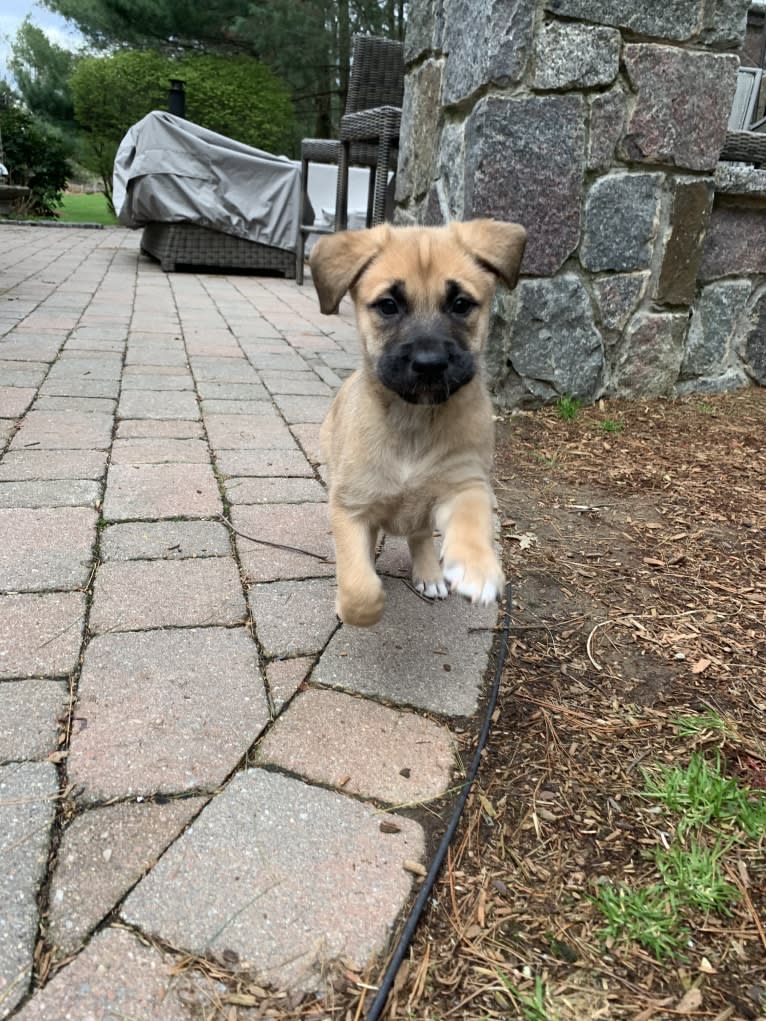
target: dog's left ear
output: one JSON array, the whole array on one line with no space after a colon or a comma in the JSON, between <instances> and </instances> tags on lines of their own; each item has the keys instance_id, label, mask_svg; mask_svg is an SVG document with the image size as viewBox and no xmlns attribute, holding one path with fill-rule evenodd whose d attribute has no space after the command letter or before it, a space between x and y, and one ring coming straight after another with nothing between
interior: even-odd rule
<instances>
[{"instance_id":1,"label":"dog's left ear","mask_svg":"<svg viewBox=\"0 0 766 1021\"><path fill-rule=\"evenodd\" d=\"M388 238L389 227L385 224L370 229L342 232L325 236L319 239L312 249L309 261L313 281L319 298L321 313L326 314L335 314L342 298L358 279L367 267L383 248Z\"/></svg>"},{"instance_id":2,"label":"dog's left ear","mask_svg":"<svg viewBox=\"0 0 766 1021\"><path fill-rule=\"evenodd\" d=\"M527 238L526 230L520 224L483 219L452 224L460 242L479 262L505 282L510 289L516 284Z\"/></svg>"}]
</instances>

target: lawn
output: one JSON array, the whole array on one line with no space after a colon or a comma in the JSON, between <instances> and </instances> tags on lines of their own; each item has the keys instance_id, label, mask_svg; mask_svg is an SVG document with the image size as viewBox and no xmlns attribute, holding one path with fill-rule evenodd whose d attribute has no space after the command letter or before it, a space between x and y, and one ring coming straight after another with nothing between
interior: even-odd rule
<instances>
[{"instance_id":1,"label":"lawn","mask_svg":"<svg viewBox=\"0 0 766 1021\"><path fill-rule=\"evenodd\" d=\"M63 196L63 205L57 212L57 217L61 222L74 223L97 223L107 225L112 225L118 223L109 208L106 198L102 193L90 194L76 194L68 193Z\"/></svg>"}]
</instances>

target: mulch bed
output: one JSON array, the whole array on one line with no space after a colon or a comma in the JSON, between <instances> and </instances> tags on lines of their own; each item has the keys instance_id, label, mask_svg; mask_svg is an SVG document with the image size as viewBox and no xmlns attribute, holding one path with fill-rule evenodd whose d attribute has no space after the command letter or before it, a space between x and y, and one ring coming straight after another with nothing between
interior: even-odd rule
<instances>
[{"instance_id":1,"label":"mulch bed","mask_svg":"<svg viewBox=\"0 0 766 1021\"><path fill-rule=\"evenodd\" d=\"M515 581L511 648L499 710L474 796L386 1016L423 1019L469 1018L656 1019L690 1016L725 1021L763 1017L766 1009L766 865L763 846L731 851L729 878L743 895L730 918L697 917L683 961L658 961L635 943L604 944L603 920L590 899L600 881L648 883L654 866L647 854L667 840L668 820L636 792L643 787L642 767L686 762L694 744L673 725L679 716L715 712L728 723L727 737L702 732L694 747L719 744L730 773L752 789L766 786L766 391L750 390L733 395L633 403L614 402L579 411L574 421L566 423L553 408L500 421L496 474L507 574Z\"/></svg>"},{"instance_id":2,"label":"mulch bed","mask_svg":"<svg viewBox=\"0 0 766 1021\"><path fill-rule=\"evenodd\" d=\"M510 416L498 423L496 481L507 575L514 581L510 647L501 696L481 770L450 853L384 1012L384 1019L487 1021L495 1018L658 1021L680 1017L746 1021L766 1016L766 857L762 840L733 847L726 857L727 878L741 894L730 916L696 915L683 956L660 961L636 943L603 939L604 920L591 899L601 882L645 884L657 877L652 854L672 837L672 819L641 794L644 768L687 763L692 750L719 751L729 775L756 791L766 786L766 391L754 389L735 394L670 401L612 402L580 410L570 423L554 409ZM386 962L363 975L336 961L336 1002L292 1002L246 986L221 985L220 1017L362 1020ZM714 712L726 722L726 731L683 736L678 718Z\"/></svg>"}]
</instances>

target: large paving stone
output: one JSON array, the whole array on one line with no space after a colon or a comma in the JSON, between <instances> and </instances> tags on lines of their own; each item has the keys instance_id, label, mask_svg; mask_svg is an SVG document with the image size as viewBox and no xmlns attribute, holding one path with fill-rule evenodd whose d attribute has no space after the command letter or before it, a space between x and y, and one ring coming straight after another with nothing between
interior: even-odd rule
<instances>
[{"instance_id":1,"label":"large paving stone","mask_svg":"<svg viewBox=\"0 0 766 1021\"><path fill-rule=\"evenodd\" d=\"M233 951L258 978L285 989L308 990L323 988L322 966L339 955L361 965L382 948L411 889L411 879L402 862L422 857L424 847L423 833L416 822L396 816L397 833L381 832L381 814L376 808L278 774L254 769L236 775L129 896L122 910L123 919L177 946L198 953Z\"/></svg>"},{"instance_id":2,"label":"large paving stone","mask_svg":"<svg viewBox=\"0 0 766 1021\"><path fill-rule=\"evenodd\" d=\"M305 680L314 663L314 657L298 657L292 659L274 660L266 666L266 672L269 690L269 696L274 715L278 715L284 706L293 696Z\"/></svg>"},{"instance_id":3,"label":"large paving stone","mask_svg":"<svg viewBox=\"0 0 766 1021\"><path fill-rule=\"evenodd\" d=\"M311 689L299 694L277 720L257 749L257 762L276 766L320 784L338 788L349 794L357 794L402 806L437 797L445 793L453 778L455 751L453 738L446 728L416 714L386 707L372 701L332 691Z\"/></svg>"},{"instance_id":4,"label":"large paving stone","mask_svg":"<svg viewBox=\"0 0 766 1021\"><path fill-rule=\"evenodd\" d=\"M335 570L333 545L327 509L324 504L300 504L239 505L232 508L231 519L236 533L236 543L242 565L250 582L262 582L333 575ZM280 544L278 548L267 543Z\"/></svg>"},{"instance_id":5,"label":"large paving stone","mask_svg":"<svg viewBox=\"0 0 766 1021\"><path fill-rule=\"evenodd\" d=\"M48 932L58 957L75 952L88 934L110 912L133 885L154 865L161 854L205 803L203 798L183 798L163 803L126 803L91 809L76 816L65 830L58 850L57 863L52 877L48 914Z\"/></svg>"},{"instance_id":6,"label":"large paving stone","mask_svg":"<svg viewBox=\"0 0 766 1021\"><path fill-rule=\"evenodd\" d=\"M101 483L89 480L46 480L44 481L28 481L0 482L0 508L25 508L29 509L84 506L94 508L101 498Z\"/></svg>"},{"instance_id":7,"label":"large paving stone","mask_svg":"<svg viewBox=\"0 0 766 1021\"><path fill-rule=\"evenodd\" d=\"M331 397L283 395L276 394L274 400L288 423L320 423L324 420L332 401Z\"/></svg>"},{"instance_id":8,"label":"large paving stone","mask_svg":"<svg viewBox=\"0 0 766 1021\"><path fill-rule=\"evenodd\" d=\"M216 456L216 468L223 478L233 477L293 477L314 478L314 469L300 450L293 450L277 450L219 451Z\"/></svg>"},{"instance_id":9,"label":"large paving stone","mask_svg":"<svg viewBox=\"0 0 766 1021\"><path fill-rule=\"evenodd\" d=\"M332 389L312 371L297 372L271 373L264 371L261 375L265 385L271 393L289 395L332 396Z\"/></svg>"},{"instance_id":10,"label":"large paving stone","mask_svg":"<svg viewBox=\"0 0 766 1021\"><path fill-rule=\"evenodd\" d=\"M113 424L113 416L101 413L69 412L58 411L40 412L32 410L28 413L12 442L11 448L15 450L38 449L65 449L108 450L111 444Z\"/></svg>"},{"instance_id":11,"label":"large paving stone","mask_svg":"<svg viewBox=\"0 0 766 1021\"><path fill-rule=\"evenodd\" d=\"M0 386L0 418L17 418L24 413L32 402L36 392L34 388L24 387Z\"/></svg>"},{"instance_id":12,"label":"large paving stone","mask_svg":"<svg viewBox=\"0 0 766 1021\"><path fill-rule=\"evenodd\" d=\"M63 396L117 399L121 387L119 379L109 380L93 380L88 377L81 379L67 378L60 379L46 379L40 389L40 396Z\"/></svg>"},{"instance_id":13,"label":"large paving stone","mask_svg":"<svg viewBox=\"0 0 766 1021\"><path fill-rule=\"evenodd\" d=\"M202 401L223 400L254 401L269 401L270 397L265 388L259 383L221 383L202 380L198 383L198 391Z\"/></svg>"},{"instance_id":14,"label":"large paving stone","mask_svg":"<svg viewBox=\"0 0 766 1021\"><path fill-rule=\"evenodd\" d=\"M231 771L267 722L269 713L255 645L245 629L204 628L110 634L97 637L86 648L78 691L75 725L68 762L70 781L82 786L85 801L216 787Z\"/></svg>"},{"instance_id":15,"label":"large paving stone","mask_svg":"<svg viewBox=\"0 0 766 1021\"><path fill-rule=\"evenodd\" d=\"M210 460L210 453L206 443L199 439L125 439L119 438L114 441L110 458L111 464L161 463L197 463L208 464Z\"/></svg>"},{"instance_id":16,"label":"large paving stone","mask_svg":"<svg viewBox=\"0 0 766 1021\"><path fill-rule=\"evenodd\" d=\"M281 449L288 450L295 449L295 443L289 431L280 418L274 412L267 414L249 415L243 414L209 415L204 418L211 447L216 451L262 449L276 450Z\"/></svg>"},{"instance_id":17,"label":"large paving stone","mask_svg":"<svg viewBox=\"0 0 766 1021\"><path fill-rule=\"evenodd\" d=\"M50 680L29 679L31 680L9 681L0 684L0 720L4 720L0 732L0 761L29 760L44 758L56 749L60 718L65 717L68 700L68 685Z\"/></svg>"},{"instance_id":18,"label":"large paving stone","mask_svg":"<svg viewBox=\"0 0 766 1021\"><path fill-rule=\"evenodd\" d=\"M140 941L133 934L122 928L109 928L97 934L81 954L55 975L45 988L37 992L17 1015L15 1021L121 1021L144 1019L154 1021L190 1021L190 997L187 980L176 973L177 960ZM197 1005L211 1002L209 995Z\"/></svg>"},{"instance_id":19,"label":"large paving stone","mask_svg":"<svg viewBox=\"0 0 766 1021\"><path fill-rule=\"evenodd\" d=\"M325 685L380 698L389 703L412 706L448 716L468 716L475 712L482 687L497 616L496 607L476 607L453 595L446 600L430 603L421 599L398 579L384 579L387 602L381 622L373 627L363 629L343 627L333 636L312 673L312 680Z\"/></svg>"},{"instance_id":20,"label":"large paving stone","mask_svg":"<svg viewBox=\"0 0 766 1021\"><path fill-rule=\"evenodd\" d=\"M307 579L256 585L249 589L248 596L255 624L257 636L266 657L283 657L310 654L322 650L338 623L335 613L335 587L333 579Z\"/></svg>"},{"instance_id":21,"label":"large paving stone","mask_svg":"<svg viewBox=\"0 0 766 1021\"><path fill-rule=\"evenodd\" d=\"M45 874L51 829L55 809L54 800L58 792L58 781L55 767L47 763L27 763L0 767L0 899L2 918L0 925L0 1007L4 1017L26 993L32 972L33 956L38 926L37 893Z\"/></svg>"},{"instance_id":22,"label":"large paving stone","mask_svg":"<svg viewBox=\"0 0 766 1021\"><path fill-rule=\"evenodd\" d=\"M60 507L48 509L0 509L0 590L28 592L82 587L86 582L90 571L96 533L96 512L84 507Z\"/></svg>"},{"instance_id":23,"label":"large paving stone","mask_svg":"<svg viewBox=\"0 0 766 1021\"><path fill-rule=\"evenodd\" d=\"M233 557L215 557L211 558L174 560L139 560L103 563L96 575L89 625L92 632L125 631L180 626L232 625L244 622L247 612L237 567Z\"/></svg>"},{"instance_id":24,"label":"large paving stone","mask_svg":"<svg viewBox=\"0 0 766 1021\"><path fill-rule=\"evenodd\" d=\"M314 479L302 478L289 478L243 477L227 479L224 486L227 499L231 504L253 504L326 502L327 496L325 488Z\"/></svg>"},{"instance_id":25,"label":"large paving stone","mask_svg":"<svg viewBox=\"0 0 766 1021\"><path fill-rule=\"evenodd\" d=\"M686 51L673 47L629 43L623 50L623 61L636 98L620 148L623 156L630 160L674 165L694 170L714 170L725 138L736 83L738 58L733 55Z\"/></svg>"},{"instance_id":26,"label":"large paving stone","mask_svg":"<svg viewBox=\"0 0 766 1021\"><path fill-rule=\"evenodd\" d=\"M117 402L112 399L96 397L74 396L41 396L35 401L34 410L40 412L64 411L69 412L100 413L113 414L116 408Z\"/></svg>"},{"instance_id":27,"label":"large paving stone","mask_svg":"<svg viewBox=\"0 0 766 1021\"><path fill-rule=\"evenodd\" d=\"M196 518L214 516L222 512L222 506L216 482L209 464L132 464L128 465L113 465L109 470L102 514L106 520L120 520L185 517Z\"/></svg>"},{"instance_id":28,"label":"large paving stone","mask_svg":"<svg viewBox=\"0 0 766 1021\"><path fill-rule=\"evenodd\" d=\"M86 378L97 380L111 380L120 379L122 372L122 359L120 355L112 353L93 353L86 355L75 353L70 354L64 353L58 360L52 368L48 378L53 379L73 378L77 379Z\"/></svg>"},{"instance_id":29,"label":"large paving stone","mask_svg":"<svg viewBox=\"0 0 766 1021\"><path fill-rule=\"evenodd\" d=\"M121 419L139 419L143 418L167 420L200 419L200 411L195 394L189 391L147 390L130 389L122 392L117 412Z\"/></svg>"},{"instance_id":30,"label":"large paving stone","mask_svg":"<svg viewBox=\"0 0 766 1021\"><path fill-rule=\"evenodd\" d=\"M488 97L481 99L467 119L465 131L465 218L488 216L521 223L529 231L521 272L548 276L556 272L577 247L580 235L580 206L585 157L585 100L579 95L551 95L528 98Z\"/></svg>"},{"instance_id":31,"label":"large paving stone","mask_svg":"<svg viewBox=\"0 0 766 1021\"><path fill-rule=\"evenodd\" d=\"M84 450L66 451L43 451L28 450L24 451L8 451L0 462L0 481L27 481L100 479L105 475L107 454L103 451L88 451Z\"/></svg>"},{"instance_id":32,"label":"large paving stone","mask_svg":"<svg viewBox=\"0 0 766 1021\"><path fill-rule=\"evenodd\" d=\"M135 420L117 420L116 439L200 439L204 436L201 422L186 419L177 420L139 419Z\"/></svg>"},{"instance_id":33,"label":"large paving stone","mask_svg":"<svg viewBox=\"0 0 766 1021\"><path fill-rule=\"evenodd\" d=\"M16 362L12 360L2 358L2 354L0 351L0 386L38 388L50 366L44 362Z\"/></svg>"},{"instance_id":34,"label":"large paving stone","mask_svg":"<svg viewBox=\"0 0 766 1021\"><path fill-rule=\"evenodd\" d=\"M42 594L16 594L0 595L0 679L39 676L53 677L66 675L74 670L78 660L85 613L85 596L81 593L57 593Z\"/></svg>"},{"instance_id":35,"label":"large paving stone","mask_svg":"<svg viewBox=\"0 0 766 1021\"><path fill-rule=\"evenodd\" d=\"M123 561L129 560L182 559L193 557L228 556L232 553L228 531L222 523L210 521L151 521L147 522L133 522L109 526L102 531L100 539L100 559Z\"/></svg>"}]
</instances>

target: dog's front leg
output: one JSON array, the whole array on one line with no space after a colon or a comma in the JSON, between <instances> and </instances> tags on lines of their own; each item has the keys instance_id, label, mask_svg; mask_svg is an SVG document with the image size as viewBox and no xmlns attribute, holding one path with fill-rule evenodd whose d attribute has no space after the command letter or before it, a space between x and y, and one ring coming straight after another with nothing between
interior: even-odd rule
<instances>
[{"instance_id":1,"label":"dog's front leg","mask_svg":"<svg viewBox=\"0 0 766 1021\"><path fill-rule=\"evenodd\" d=\"M382 614L385 600L382 582L375 571L374 562L377 528L351 515L336 501L330 500L330 515L335 544L337 585L336 613L344 623L360 627L371 626L378 622Z\"/></svg>"},{"instance_id":2,"label":"dog's front leg","mask_svg":"<svg viewBox=\"0 0 766 1021\"><path fill-rule=\"evenodd\" d=\"M413 534L407 538L412 562L412 580L416 589L430 598L447 598L448 590L439 561L434 548L434 542L431 530Z\"/></svg>"},{"instance_id":3,"label":"dog's front leg","mask_svg":"<svg viewBox=\"0 0 766 1021\"><path fill-rule=\"evenodd\" d=\"M503 570L493 549L492 534L492 496L488 486L477 485L452 497L437 507L435 517L436 526L443 536L441 555L444 577L453 590L475 602L488 605L499 597L504 585Z\"/></svg>"}]
</instances>

